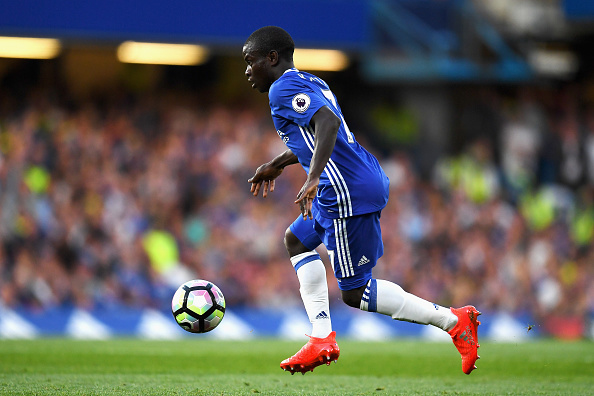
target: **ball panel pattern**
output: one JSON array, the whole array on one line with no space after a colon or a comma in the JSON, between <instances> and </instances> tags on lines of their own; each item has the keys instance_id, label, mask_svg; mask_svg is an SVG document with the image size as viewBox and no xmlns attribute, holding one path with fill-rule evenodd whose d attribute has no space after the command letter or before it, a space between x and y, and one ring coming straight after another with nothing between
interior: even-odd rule
<instances>
[{"instance_id":1,"label":"ball panel pattern","mask_svg":"<svg viewBox=\"0 0 594 396\"><path fill-rule=\"evenodd\" d=\"M219 325L224 316L226 306L224 296L219 288L212 283L204 280L192 280L180 286L174 294L172 301L172 312L176 321L184 330L195 333L202 333L211 331Z\"/></svg>"}]
</instances>

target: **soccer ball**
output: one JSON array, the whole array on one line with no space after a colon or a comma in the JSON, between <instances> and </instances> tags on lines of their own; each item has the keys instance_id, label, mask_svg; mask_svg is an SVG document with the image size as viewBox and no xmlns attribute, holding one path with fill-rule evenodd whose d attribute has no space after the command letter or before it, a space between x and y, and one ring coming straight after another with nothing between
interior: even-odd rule
<instances>
[{"instance_id":1,"label":"soccer ball","mask_svg":"<svg viewBox=\"0 0 594 396\"><path fill-rule=\"evenodd\" d=\"M175 293L172 300L172 312L176 321L184 330L194 333L206 333L216 328L222 320L224 315L226 306L224 297L221 291L217 286L210 282L205 280L192 280L180 286Z\"/></svg>"}]
</instances>

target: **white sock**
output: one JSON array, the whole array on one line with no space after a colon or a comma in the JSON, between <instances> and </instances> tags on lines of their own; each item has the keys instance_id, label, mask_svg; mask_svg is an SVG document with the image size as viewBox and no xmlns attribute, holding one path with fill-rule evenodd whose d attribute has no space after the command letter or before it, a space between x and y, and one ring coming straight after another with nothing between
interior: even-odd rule
<instances>
[{"instance_id":1,"label":"white sock","mask_svg":"<svg viewBox=\"0 0 594 396\"><path fill-rule=\"evenodd\" d=\"M297 275L300 283L300 293L309 319L312 325L312 337L324 338L328 336L332 330L332 326L330 316L328 290L325 267L319 256L316 252L307 252L291 257L291 261L296 270Z\"/></svg>"},{"instance_id":2,"label":"white sock","mask_svg":"<svg viewBox=\"0 0 594 396\"><path fill-rule=\"evenodd\" d=\"M422 324L430 324L446 331L451 330L456 324L458 320L456 316L449 309L430 302L414 295L406 292L397 284L384 280L371 279L368 283L362 299L360 308L367 311L379 313L390 316L394 319L399 320Z\"/></svg>"}]
</instances>

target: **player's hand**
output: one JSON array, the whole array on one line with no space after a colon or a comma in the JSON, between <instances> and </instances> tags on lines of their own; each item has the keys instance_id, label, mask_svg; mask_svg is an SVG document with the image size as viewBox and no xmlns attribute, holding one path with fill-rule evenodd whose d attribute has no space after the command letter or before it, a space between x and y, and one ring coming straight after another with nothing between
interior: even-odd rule
<instances>
[{"instance_id":1,"label":"player's hand","mask_svg":"<svg viewBox=\"0 0 594 396\"><path fill-rule=\"evenodd\" d=\"M297 196L295 203L300 206L300 210L303 216L304 220L313 219L312 208L314 198L315 199L319 183L319 178L311 179L308 178L304 185Z\"/></svg>"},{"instance_id":2,"label":"player's hand","mask_svg":"<svg viewBox=\"0 0 594 396\"><path fill-rule=\"evenodd\" d=\"M248 179L248 183L251 183L251 192L253 196L257 196L262 188L262 185L265 185L262 194L263 198L267 198L268 192L273 192L275 185L275 180L282 172L284 168L279 168L272 166L268 163L266 163L257 168L256 172L252 178Z\"/></svg>"}]
</instances>

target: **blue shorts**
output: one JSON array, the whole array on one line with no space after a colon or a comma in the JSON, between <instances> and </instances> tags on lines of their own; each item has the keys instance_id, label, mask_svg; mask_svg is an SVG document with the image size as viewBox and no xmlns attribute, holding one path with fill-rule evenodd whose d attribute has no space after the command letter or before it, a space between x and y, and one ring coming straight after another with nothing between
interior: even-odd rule
<instances>
[{"instance_id":1,"label":"blue shorts","mask_svg":"<svg viewBox=\"0 0 594 396\"><path fill-rule=\"evenodd\" d=\"M380 221L381 211L369 214L355 216L343 219L330 219L319 217L314 220L304 220L301 215L291 224L290 230L308 249L313 250L323 242L326 247L340 290L351 290L365 285L372 276L372 269L383 254L384 249L381 232Z\"/></svg>"}]
</instances>

